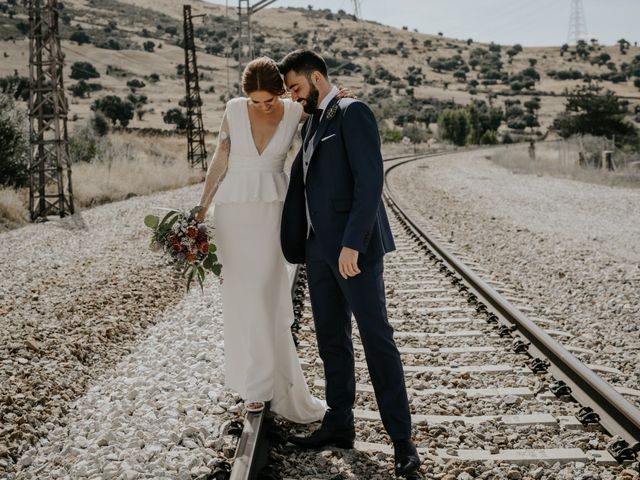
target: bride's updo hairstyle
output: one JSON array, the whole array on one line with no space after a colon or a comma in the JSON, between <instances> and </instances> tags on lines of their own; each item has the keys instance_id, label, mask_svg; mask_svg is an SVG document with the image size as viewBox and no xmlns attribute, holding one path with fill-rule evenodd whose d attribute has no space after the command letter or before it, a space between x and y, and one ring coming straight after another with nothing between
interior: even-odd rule
<instances>
[{"instance_id":1,"label":"bride's updo hairstyle","mask_svg":"<svg viewBox=\"0 0 640 480\"><path fill-rule=\"evenodd\" d=\"M264 56L255 59L248 63L243 72L242 81L242 85L244 92L248 95L253 92L260 91L265 91L277 96L281 96L286 92L284 84L277 65L273 59Z\"/></svg>"}]
</instances>

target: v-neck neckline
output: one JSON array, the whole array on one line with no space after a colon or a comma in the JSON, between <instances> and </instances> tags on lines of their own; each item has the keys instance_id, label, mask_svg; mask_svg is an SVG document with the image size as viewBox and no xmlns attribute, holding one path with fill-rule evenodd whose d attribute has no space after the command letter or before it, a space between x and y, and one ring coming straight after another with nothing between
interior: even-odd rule
<instances>
[{"instance_id":1,"label":"v-neck neckline","mask_svg":"<svg viewBox=\"0 0 640 480\"><path fill-rule=\"evenodd\" d=\"M274 139L279 132L281 126L284 121L287 111L286 102L282 101L283 105L283 112L282 117L273 133L262 152L259 152L253 134L253 129L249 112L249 105L250 99L248 98L245 105L245 110L247 118L248 129L251 140L251 142L258 157L262 157L269 148Z\"/></svg>"}]
</instances>

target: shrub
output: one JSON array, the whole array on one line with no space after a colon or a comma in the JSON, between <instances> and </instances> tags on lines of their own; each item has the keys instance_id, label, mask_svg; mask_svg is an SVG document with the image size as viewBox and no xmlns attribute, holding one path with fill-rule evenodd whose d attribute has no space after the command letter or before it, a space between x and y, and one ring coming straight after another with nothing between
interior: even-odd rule
<instances>
[{"instance_id":1,"label":"shrub","mask_svg":"<svg viewBox=\"0 0 640 480\"><path fill-rule=\"evenodd\" d=\"M130 93L127 97L127 100L132 103L135 107L138 107L143 105L147 103L148 97L146 96L147 95Z\"/></svg>"},{"instance_id":2,"label":"shrub","mask_svg":"<svg viewBox=\"0 0 640 480\"><path fill-rule=\"evenodd\" d=\"M121 50L122 48L120 44L117 40L111 39L110 39L106 42L101 42L95 45L98 48L116 50Z\"/></svg>"},{"instance_id":3,"label":"shrub","mask_svg":"<svg viewBox=\"0 0 640 480\"><path fill-rule=\"evenodd\" d=\"M206 53L213 55L218 55L224 52L225 48L224 44L218 43L212 43L214 44L207 45L205 48Z\"/></svg>"},{"instance_id":4,"label":"shrub","mask_svg":"<svg viewBox=\"0 0 640 480\"><path fill-rule=\"evenodd\" d=\"M134 105L130 102L114 95L108 95L93 102L91 109L94 111L100 111L111 121L114 127L118 121L125 128L133 117Z\"/></svg>"},{"instance_id":5,"label":"shrub","mask_svg":"<svg viewBox=\"0 0 640 480\"><path fill-rule=\"evenodd\" d=\"M155 47L155 42L151 41L146 41L143 43L143 47L145 51L149 52L153 52Z\"/></svg>"},{"instance_id":6,"label":"shrub","mask_svg":"<svg viewBox=\"0 0 640 480\"><path fill-rule=\"evenodd\" d=\"M575 134L590 134L596 136L604 136L611 138L615 136L616 144L620 146L627 144L636 146L638 142L638 131L633 125L625 120L625 116L628 112L628 103L619 99L615 93L609 90L602 92L602 86L592 84L579 86L567 93L567 101L564 112L554 119L553 127L562 137L566 138Z\"/></svg>"},{"instance_id":7,"label":"shrub","mask_svg":"<svg viewBox=\"0 0 640 480\"><path fill-rule=\"evenodd\" d=\"M16 75L11 75L0 79L0 92L11 96L17 100L28 101L29 97L29 78Z\"/></svg>"},{"instance_id":8,"label":"shrub","mask_svg":"<svg viewBox=\"0 0 640 480\"><path fill-rule=\"evenodd\" d=\"M133 91L131 92L135 92L136 89L143 88L146 86L144 82L138 79L133 79L126 82L127 87L128 87Z\"/></svg>"},{"instance_id":9,"label":"shrub","mask_svg":"<svg viewBox=\"0 0 640 480\"><path fill-rule=\"evenodd\" d=\"M401 131L392 129L381 129L381 136L382 142L389 143L397 143L402 141L403 135Z\"/></svg>"},{"instance_id":10,"label":"shrub","mask_svg":"<svg viewBox=\"0 0 640 480\"><path fill-rule=\"evenodd\" d=\"M70 41L76 42L78 45L82 45L87 43L91 43L91 39L89 35L84 31L82 30L78 30L71 34L70 39Z\"/></svg>"},{"instance_id":11,"label":"shrub","mask_svg":"<svg viewBox=\"0 0 640 480\"><path fill-rule=\"evenodd\" d=\"M186 116L180 108L173 108L164 113L163 117L163 121L168 124L175 124L177 130L184 130L187 128L187 124L188 120Z\"/></svg>"},{"instance_id":12,"label":"shrub","mask_svg":"<svg viewBox=\"0 0 640 480\"><path fill-rule=\"evenodd\" d=\"M80 80L80 81L70 87L70 90L73 96L76 97L84 98L85 96L90 90L89 86L85 80Z\"/></svg>"},{"instance_id":13,"label":"shrub","mask_svg":"<svg viewBox=\"0 0 640 480\"><path fill-rule=\"evenodd\" d=\"M479 143L482 145L494 145L498 143L498 139L495 131L489 130L487 130L482 136L480 139Z\"/></svg>"},{"instance_id":14,"label":"shrub","mask_svg":"<svg viewBox=\"0 0 640 480\"><path fill-rule=\"evenodd\" d=\"M428 64L433 70L437 72L448 71L455 71L466 65L464 59L460 55L456 55L450 58L443 58L433 59L429 60Z\"/></svg>"},{"instance_id":15,"label":"shrub","mask_svg":"<svg viewBox=\"0 0 640 480\"><path fill-rule=\"evenodd\" d=\"M574 70L565 70L559 71L551 70L547 72L550 77L559 80L574 80L583 78L584 74L580 71Z\"/></svg>"},{"instance_id":16,"label":"shrub","mask_svg":"<svg viewBox=\"0 0 640 480\"><path fill-rule=\"evenodd\" d=\"M16 24L16 28L24 35L27 35L29 32L29 24L25 22L21 21Z\"/></svg>"},{"instance_id":17,"label":"shrub","mask_svg":"<svg viewBox=\"0 0 640 480\"><path fill-rule=\"evenodd\" d=\"M461 146L466 145L467 139L471 129L468 110L460 108L455 110L449 109L445 110L438 118L439 133L442 138L450 141L456 145Z\"/></svg>"},{"instance_id":18,"label":"shrub","mask_svg":"<svg viewBox=\"0 0 640 480\"><path fill-rule=\"evenodd\" d=\"M88 62L74 62L71 67L71 71L70 78L78 80L84 79L99 78L100 75L92 64Z\"/></svg>"},{"instance_id":19,"label":"shrub","mask_svg":"<svg viewBox=\"0 0 640 480\"><path fill-rule=\"evenodd\" d=\"M69 152L71 163L85 162L89 162L95 157L98 150L98 146L97 144L98 138L91 122L90 122L75 129L73 133L69 138Z\"/></svg>"},{"instance_id":20,"label":"shrub","mask_svg":"<svg viewBox=\"0 0 640 480\"><path fill-rule=\"evenodd\" d=\"M470 129L467 141L469 143L480 143L483 136L489 131L497 131L501 124L504 116L503 112L501 108L490 107L483 101L475 101L466 107L468 114Z\"/></svg>"},{"instance_id":21,"label":"shrub","mask_svg":"<svg viewBox=\"0 0 640 480\"><path fill-rule=\"evenodd\" d=\"M109 131L110 127L107 118L103 115L101 111L97 110L99 111L95 111L93 116L91 119L91 123L93 128L97 135L102 136L106 135Z\"/></svg>"},{"instance_id":22,"label":"shrub","mask_svg":"<svg viewBox=\"0 0 640 480\"><path fill-rule=\"evenodd\" d=\"M28 185L29 181L28 163L29 155L27 120L25 112L17 108L14 100L10 95L0 94L0 160L0 184L5 186L22 187Z\"/></svg>"}]
</instances>

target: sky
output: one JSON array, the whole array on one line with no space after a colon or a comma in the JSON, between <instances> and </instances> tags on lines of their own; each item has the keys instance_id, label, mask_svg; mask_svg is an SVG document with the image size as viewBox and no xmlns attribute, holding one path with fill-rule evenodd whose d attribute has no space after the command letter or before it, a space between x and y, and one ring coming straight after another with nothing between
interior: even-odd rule
<instances>
[{"instance_id":1,"label":"sky","mask_svg":"<svg viewBox=\"0 0 640 480\"><path fill-rule=\"evenodd\" d=\"M410 30L417 29L422 33L436 34L441 31L446 37L464 39L470 38L483 42L493 41L502 44L512 44L519 43L525 46L551 46L566 43L568 34L571 0L361 0L361 13L364 18L397 27L407 26ZM583 0L588 37L598 39L601 44L613 44L622 37L631 42L640 41L640 0ZM352 12L352 0L278 0L273 6L285 6L306 7L311 3L316 9L328 8L335 12L340 8ZM237 5L237 1L229 0L229 5ZM214 0L214 3L225 3L221 0Z\"/></svg>"}]
</instances>

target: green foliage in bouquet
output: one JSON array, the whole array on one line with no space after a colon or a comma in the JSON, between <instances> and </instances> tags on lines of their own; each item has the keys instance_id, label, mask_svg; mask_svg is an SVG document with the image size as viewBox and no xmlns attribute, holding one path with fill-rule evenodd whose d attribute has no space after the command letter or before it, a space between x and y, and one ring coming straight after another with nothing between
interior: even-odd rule
<instances>
[{"instance_id":1,"label":"green foliage in bouquet","mask_svg":"<svg viewBox=\"0 0 640 480\"><path fill-rule=\"evenodd\" d=\"M221 276L222 265L218 261L215 244L210 239L209 228L196 220L196 215L203 207L197 206L188 212L176 209L163 209L169 212L161 219L155 215L145 215L144 224L152 230L152 236L149 248L156 251L162 249L182 270L182 276L186 278L187 293L194 278L199 282L202 292L205 275L207 270L217 276Z\"/></svg>"}]
</instances>

